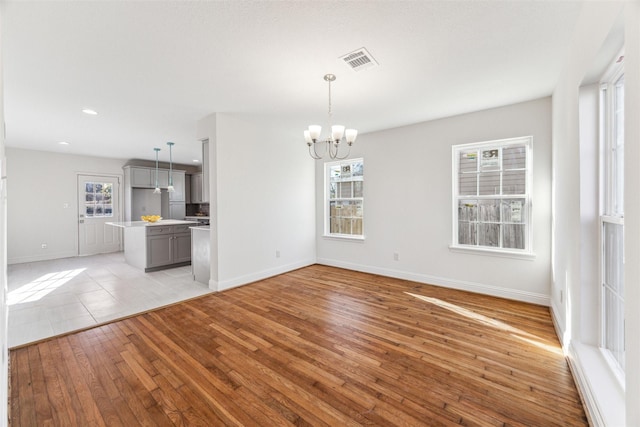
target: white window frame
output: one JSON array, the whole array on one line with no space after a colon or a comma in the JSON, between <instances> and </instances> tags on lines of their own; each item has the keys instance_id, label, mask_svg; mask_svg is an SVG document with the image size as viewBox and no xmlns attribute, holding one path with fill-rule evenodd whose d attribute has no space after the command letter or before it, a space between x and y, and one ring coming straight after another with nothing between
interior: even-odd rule
<instances>
[{"instance_id":1,"label":"white window frame","mask_svg":"<svg viewBox=\"0 0 640 427\"><path fill-rule=\"evenodd\" d=\"M362 241L365 239L364 210L364 192L365 194L364 162L364 158L355 158L351 159L347 159L331 162L324 163L324 172L325 180L324 187L325 191L324 196L324 237L358 241ZM363 164L363 177L356 179L363 182L363 192L362 197L340 198L332 199L330 196L330 187L331 181L330 172L332 167L337 166L350 165L359 162ZM330 221L331 214L330 210L331 206L331 202L336 200L353 201L358 201L361 203L362 215L362 234L347 234L333 233L331 232Z\"/></svg>"},{"instance_id":2,"label":"white window frame","mask_svg":"<svg viewBox=\"0 0 640 427\"><path fill-rule=\"evenodd\" d=\"M624 309L624 296L606 284L606 276L610 273L606 271L607 244L604 231L607 225L618 225L623 227L623 240L624 238L624 194L620 194L614 187L619 182L616 178L616 153L619 148L624 149L624 139L620 148L617 143L617 126L615 112L616 85L624 76L623 62L619 59L616 63L612 64L603 77L600 83L600 98L601 182L601 206L599 243L600 251L600 349L610 368L620 384L624 389L625 379L625 332ZM616 314L622 315L622 330L617 330L617 336L621 341L613 344L622 351L616 351L607 347L609 322L615 323ZM611 314L608 311L606 295L609 291L621 304L620 312ZM616 274L622 274L622 281L624 287L624 243L621 248L622 256L622 271L614 272ZM623 180L622 187L624 189L624 176L617 176ZM622 196L622 200L616 199L615 194ZM623 58L622 52L615 58Z\"/></svg>"},{"instance_id":3,"label":"white window frame","mask_svg":"<svg viewBox=\"0 0 640 427\"><path fill-rule=\"evenodd\" d=\"M533 136L527 136L513 138L456 145L452 146L452 235L450 249L453 251L515 258L530 259L536 258L533 249L533 235L532 212L533 208L532 197ZM463 244L459 244L459 220L458 216L459 210L459 201L471 199L482 200L504 200L513 198L524 199L522 224L526 227L523 249ZM502 168L502 149L514 145L525 145L526 158L525 163L525 194L510 194L476 195L472 196L459 194L459 157L461 152L473 150L483 151L492 150L498 150L500 154L500 168L495 172L500 172L500 187L502 191L502 179L504 170ZM500 240L502 243L502 233L503 227L500 227ZM478 173L480 173L480 162L478 162ZM501 225L505 223L501 220L497 223Z\"/></svg>"}]
</instances>

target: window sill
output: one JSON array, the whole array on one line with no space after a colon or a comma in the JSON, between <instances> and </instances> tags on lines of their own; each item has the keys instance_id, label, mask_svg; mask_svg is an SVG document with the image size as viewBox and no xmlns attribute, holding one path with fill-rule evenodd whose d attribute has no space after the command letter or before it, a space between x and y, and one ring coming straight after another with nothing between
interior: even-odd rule
<instances>
[{"instance_id":1,"label":"window sill","mask_svg":"<svg viewBox=\"0 0 640 427\"><path fill-rule=\"evenodd\" d=\"M342 240L358 242L364 242L365 238L364 236L343 235L337 234L325 234L324 233L323 238L333 240Z\"/></svg>"},{"instance_id":2,"label":"window sill","mask_svg":"<svg viewBox=\"0 0 640 427\"><path fill-rule=\"evenodd\" d=\"M509 258L527 260L533 260L537 257L535 253L529 253L515 252L503 250L495 249L480 248L470 247L466 247L450 245L449 250L453 252L463 253L477 255L492 256Z\"/></svg>"}]
</instances>

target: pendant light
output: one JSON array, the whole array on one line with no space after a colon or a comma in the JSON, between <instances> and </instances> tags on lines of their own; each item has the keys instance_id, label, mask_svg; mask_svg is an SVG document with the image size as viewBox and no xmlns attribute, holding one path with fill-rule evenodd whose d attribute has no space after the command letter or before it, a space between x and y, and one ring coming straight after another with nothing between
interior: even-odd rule
<instances>
[{"instance_id":1,"label":"pendant light","mask_svg":"<svg viewBox=\"0 0 640 427\"><path fill-rule=\"evenodd\" d=\"M155 174L155 188L153 192L153 194L160 194L161 192L160 187L159 189L158 174L158 154L161 149L159 148L153 148L156 153L156 157Z\"/></svg>"},{"instance_id":2,"label":"pendant light","mask_svg":"<svg viewBox=\"0 0 640 427\"><path fill-rule=\"evenodd\" d=\"M169 180L169 184L166 190L170 193L175 191L173 186L172 171L172 146L175 144L172 142L167 142L168 147L169 146L170 155L170 159Z\"/></svg>"}]
</instances>

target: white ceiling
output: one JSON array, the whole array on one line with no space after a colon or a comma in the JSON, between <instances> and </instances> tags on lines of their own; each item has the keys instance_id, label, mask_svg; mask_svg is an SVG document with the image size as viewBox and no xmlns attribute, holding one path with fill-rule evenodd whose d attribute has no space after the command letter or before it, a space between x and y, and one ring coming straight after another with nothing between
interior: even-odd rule
<instances>
[{"instance_id":1,"label":"white ceiling","mask_svg":"<svg viewBox=\"0 0 640 427\"><path fill-rule=\"evenodd\" d=\"M570 1L235 1L53 1L49 2L5 1L2 6L2 28L6 146L118 158L154 158L153 146L166 149L166 141L175 141L174 160L186 164L199 157L195 122L213 112L273 114L290 119L293 148L307 155L301 131L310 124L326 121L327 85L322 76L330 71L338 76L332 87L334 120L363 133L528 100L550 95L561 72L581 2ZM337 58L363 46L378 60L380 66L355 73ZM82 114L83 107L97 110L97 117ZM68 141L71 145L61 146L57 142Z\"/></svg>"}]
</instances>

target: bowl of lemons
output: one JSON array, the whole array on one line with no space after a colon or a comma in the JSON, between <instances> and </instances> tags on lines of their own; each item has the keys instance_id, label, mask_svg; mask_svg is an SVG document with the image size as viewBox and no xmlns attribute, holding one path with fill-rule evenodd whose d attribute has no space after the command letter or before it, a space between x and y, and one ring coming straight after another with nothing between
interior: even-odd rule
<instances>
[{"instance_id":1,"label":"bowl of lemons","mask_svg":"<svg viewBox=\"0 0 640 427\"><path fill-rule=\"evenodd\" d=\"M142 217L141 215L141 219L146 222L154 223L160 220L162 220L162 217L158 215L143 215Z\"/></svg>"}]
</instances>

